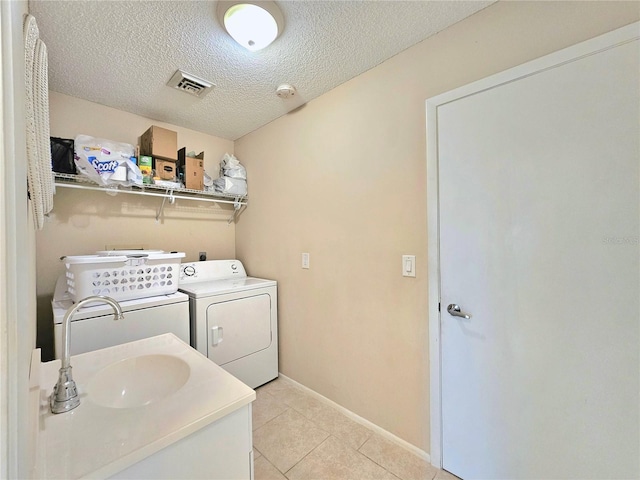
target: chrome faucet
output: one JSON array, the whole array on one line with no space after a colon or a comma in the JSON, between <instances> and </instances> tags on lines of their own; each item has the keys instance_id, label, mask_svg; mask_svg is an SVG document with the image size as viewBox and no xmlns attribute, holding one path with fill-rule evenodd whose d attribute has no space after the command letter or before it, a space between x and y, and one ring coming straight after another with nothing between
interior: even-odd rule
<instances>
[{"instance_id":1,"label":"chrome faucet","mask_svg":"<svg viewBox=\"0 0 640 480\"><path fill-rule=\"evenodd\" d=\"M110 305L114 311L114 320L119 320L125 317L118 302L111 298L106 296L90 296L81 300L67 310L62 323L63 350L61 360L61 366L57 383L54 387L53 392L50 397L50 404L51 412L55 414L67 412L77 407L80 403L80 399L78 395L76 384L72 377L72 368L70 364L70 324L71 318L76 311L84 305L91 302L102 302Z\"/></svg>"}]
</instances>

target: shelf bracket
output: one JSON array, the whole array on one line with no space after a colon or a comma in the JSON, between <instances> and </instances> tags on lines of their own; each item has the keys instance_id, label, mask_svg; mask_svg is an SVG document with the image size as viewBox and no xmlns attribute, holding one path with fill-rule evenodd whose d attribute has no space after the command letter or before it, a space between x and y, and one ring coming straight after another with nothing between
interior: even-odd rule
<instances>
[{"instance_id":1,"label":"shelf bracket","mask_svg":"<svg viewBox=\"0 0 640 480\"><path fill-rule=\"evenodd\" d=\"M234 211L232 215L228 220L228 225L229 225L234 222L235 222L237 215L242 207L244 203L241 203L241 197L237 197L234 202Z\"/></svg>"},{"instance_id":2,"label":"shelf bracket","mask_svg":"<svg viewBox=\"0 0 640 480\"><path fill-rule=\"evenodd\" d=\"M167 199L168 199L170 204L174 204L175 202L174 191L170 189L168 189L165 194L162 201L161 206L156 216L156 221L157 223L162 215Z\"/></svg>"}]
</instances>

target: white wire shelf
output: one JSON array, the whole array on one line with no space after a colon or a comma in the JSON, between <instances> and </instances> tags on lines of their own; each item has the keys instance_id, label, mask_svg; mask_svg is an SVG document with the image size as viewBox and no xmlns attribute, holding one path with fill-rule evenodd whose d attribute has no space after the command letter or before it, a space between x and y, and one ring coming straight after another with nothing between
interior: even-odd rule
<instances>
[{"instance_id":1,"label":"white wire shelf","mask_svg":"<svg viewBox=\"0 0 640 480\"><path fill-rule=\"evenodd\" d=\"M234 215L229 219L229 223L235 220L236 215L242 207L247 205L248 201L248 196L242 196L180 188L176 188L154 185L146 185L140 186L136 185L128 187L119 185L115 186L104 186L96 184L89 179L81 175L66 174L54 172L55 182L56 187L81 189L85 190L100 191L111 193L115 192L119 193L159 197L163 198L162 204L156 215L156 220L159 220L167 200L172 204L176 199L192 201L201 201L222 204L230 204L234 206Z\"/></svg>"}]
</instances>

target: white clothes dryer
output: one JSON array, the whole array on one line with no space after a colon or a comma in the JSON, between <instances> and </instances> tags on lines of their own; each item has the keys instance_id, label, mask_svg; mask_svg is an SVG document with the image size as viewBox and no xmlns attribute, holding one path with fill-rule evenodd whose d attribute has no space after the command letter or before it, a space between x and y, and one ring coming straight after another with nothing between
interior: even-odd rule
<instances>
[{"instance_id":1,"label":"white clothes dryer","mask_svg":"<svg viewBox=\"0 0 640 480\"><path fill-rule=\"evenodd\" d=\"M247 276L243 264L237 260L216 260L181 264L179 290L189 295L191 330L191 345L221 367L253 389L278 377L277 287L277 281Z\"/></svg>"},{"instance_id":2,"label":"white clothes dryer","mask_svg":"<svg viewBox=\"0 0 640 480\"><path fill-rule=\"evenodd\" d=\"M166 333L173 333L182 340L188 343L190 339L189 312L188 296L180 292L119 302L124 314L124 319L114 320L112 307L102 304L80 308L71 318L70 343L70 354L74 355L109 347ZM54 322L54 340L55 358L59 359L62 352L62 321L68 309L74 305L66 290L66 278L62 274L57 282L52 303Z\"/></svg>"}]
</instances>

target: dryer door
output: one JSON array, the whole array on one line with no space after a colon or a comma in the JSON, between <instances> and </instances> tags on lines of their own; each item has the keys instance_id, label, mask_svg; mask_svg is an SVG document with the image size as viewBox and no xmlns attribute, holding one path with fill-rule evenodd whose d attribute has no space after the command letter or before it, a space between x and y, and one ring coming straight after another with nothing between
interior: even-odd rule
<instances>
[{"instance_id":1,"label":"dryer door","mask_svg":"<svg viewBox=\"0 0 640 480\"><path fill-rule=\"evenodd\" d=\"M207 311L207 322L208 340L207 357L221 366L269 347L272 341L271 322L271 297L265 293L259 295L215 303L208 306Z\"/></svg>"}]
</instances>

